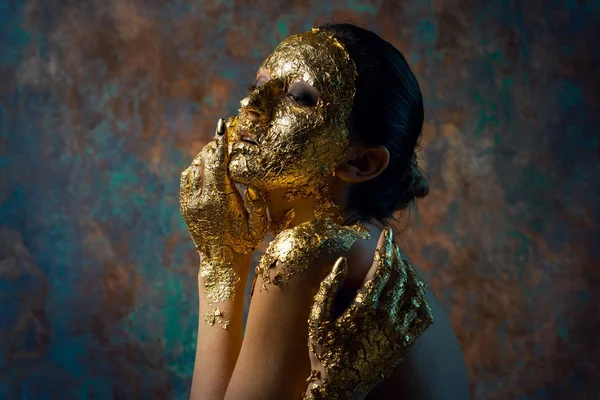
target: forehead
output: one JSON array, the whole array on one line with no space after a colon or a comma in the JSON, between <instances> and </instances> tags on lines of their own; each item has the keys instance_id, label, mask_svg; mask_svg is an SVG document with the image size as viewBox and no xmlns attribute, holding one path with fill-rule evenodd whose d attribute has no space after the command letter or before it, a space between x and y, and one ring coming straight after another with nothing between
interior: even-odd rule
<instances>
[{"instance_id":1,"label":"forehead","mask_svg":"<svg viewBox=\"0 0 600 400\"><path fill-rule=\"evenodd\" d=\"M343 47L336 40L321 32L308 32L292 36L284 40L266 60L260 66L269 70L271 79L276 78L289 82L298 81L303 81L315 87L319 92L330 91L341 91L353 96L354 92L355 68Z\"/></svg>"}]
</instances>

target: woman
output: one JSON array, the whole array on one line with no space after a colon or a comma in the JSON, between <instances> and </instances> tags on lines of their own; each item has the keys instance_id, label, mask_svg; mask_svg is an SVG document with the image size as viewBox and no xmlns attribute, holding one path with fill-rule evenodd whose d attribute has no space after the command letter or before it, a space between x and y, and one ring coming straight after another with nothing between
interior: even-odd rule
<instances>
[{"instance_id":1,"label":"woman","mask_svg":"<svg viewBox=\"0 0 600 400\"><path fill-rule=\"evenodd\" d=\"M262 64L248 96L241 102L240 115L218 124L216 138L207 145L181 177L181 211L200 255L200 317L192 397L202 399L278 399L309 398L468 398L468 380L462 354L452 328L433 294L425 290L383 222L396 210L408 207L415 198L427 195L427 183L419 172L414 154L423 123L423 106L418 83L400 52L373 33L348 24L330 25L285 39ZM258 264L246 329L242 338L243 298L252 252L259 245L268 229L277 235ZM235 183L247 185L243 200L237 191Z\"/></svg>"}]
</instances>

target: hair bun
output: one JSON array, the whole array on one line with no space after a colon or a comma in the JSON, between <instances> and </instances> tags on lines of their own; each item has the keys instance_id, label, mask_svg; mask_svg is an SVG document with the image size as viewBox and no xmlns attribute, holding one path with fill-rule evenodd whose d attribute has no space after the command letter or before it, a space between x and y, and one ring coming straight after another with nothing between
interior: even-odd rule
<instances>
[{"instance_id":1,"label":"hair bun","mask_svg":"<svg viewBox=\"0 0 600 400\"><path fill-rule=\"evenodd\" d=\"M411 184L410 187L410 192L413 198L423 198L427 196L429 192L429 184L428 180L424 177L420 168L418 164L417 153L413 152L409 166L409 171Z\"/></svg>"},{"instance_id":2,"label":"hair bun","mask_svg":"<svg viewBox=\"0 0 600 400\"><path fill-rule=\"evenodd\" d=\"M413 175L413 183L411 189L412 193L415 198L423 198L427 196L429 192L429 183L427 179L423 176L418 166L415 161L412 166L411 171Z\"/></svg>"},{"instance_id":3,"label":"hair bun","mask_svg":"<svg viewBox=\"0 0 600 400\"><path fill-rule=\"evenodd\" d=\"M429 182L423 175L417 163L416 155L414 153L413 156L403 178L397 182L396 190L404 188L402 194L399 196L394 209L397 210L408 208L413 203L416 198L423 198L427 196L429 192Z\"/></svg>"}]
</instances>

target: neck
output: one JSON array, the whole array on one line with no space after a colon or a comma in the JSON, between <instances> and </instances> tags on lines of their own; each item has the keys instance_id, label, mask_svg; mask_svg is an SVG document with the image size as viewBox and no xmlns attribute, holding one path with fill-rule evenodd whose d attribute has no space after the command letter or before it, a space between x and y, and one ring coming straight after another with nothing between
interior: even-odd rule
<instances>
[{"instance_id":1,"label":"neck","mask_svg":"<svg viewBox=\"0 0 600 400\"><path fill-rule=\"evenodd\" d=\"M316 202L314 196L306 197L298 196L292 199L286 198L286 191L282 189L276 189L278 190L269 191L268 194L269 201L268 205L270 217L272 221L275 225L280 225L285 223L285 219L290 215L289 213L293 210L294 217L284 228L290 228L298 225L304 222L310 221L315 219L315 214Z\"/></svg>"},{"instance_id":2,"label":"neck","mask_svg":"<svg viewBox=\"0 0 600 400\"><path fill-rule=\"evenodd\" d=\"M286 198L286 191L282 189L269 191L267 197L269 201L268 205L270 217L277 230L292 228L302 223L314 220L316 216L317 201L314 195L306 197L296 196L292 199ZM338 204L339 197L336 202L340 208L331 209L333 219L340 216L343 221L351 219L355 213L349 210L343 211L339 211L344 209L343 204ZM293 214L291 221L287 219Z\"/></svg>"}]
</instances>

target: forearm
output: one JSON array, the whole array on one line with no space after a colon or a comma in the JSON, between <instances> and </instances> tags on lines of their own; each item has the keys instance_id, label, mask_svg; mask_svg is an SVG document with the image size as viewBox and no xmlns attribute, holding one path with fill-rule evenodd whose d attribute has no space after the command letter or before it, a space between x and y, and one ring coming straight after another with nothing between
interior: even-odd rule
<instances>
[{"instance_id":1,"label":"forearm","mask_svg":"<svg viewBox=\"0 0 600 400\"><path fill-rule=\"evenodd\" d=\"M199 292L199 312L197 345L191 393L191 399L211 400L215 399L222 400L224 396L238 357L242 342L244 292L247 281L247 273L234 285L235 298L210 304L205 292L205 283L201 277L198 278ZM240 271L249 271L251 255L236 258L235 270ZM215 309L219 315L215 316ZM214 323L211 318L215 318Z\"/></svg>"},{"instance_id":2,"label":"forearm","mask_svg":"<svg viewBox=\"0 0 600 400\"><path fill-rule=\"evenodd\" d=\"M278 287L271 287L266 291L260 289L260 277L251 303L242 348L227 390L225 400L259 400L299 399L306 385L306 379L310 370L310 362L308 358L307 331L303 327L308 317L308 295L303 294L295 285L289 285L283 290Z\"/></svg>"}]
</instances>

